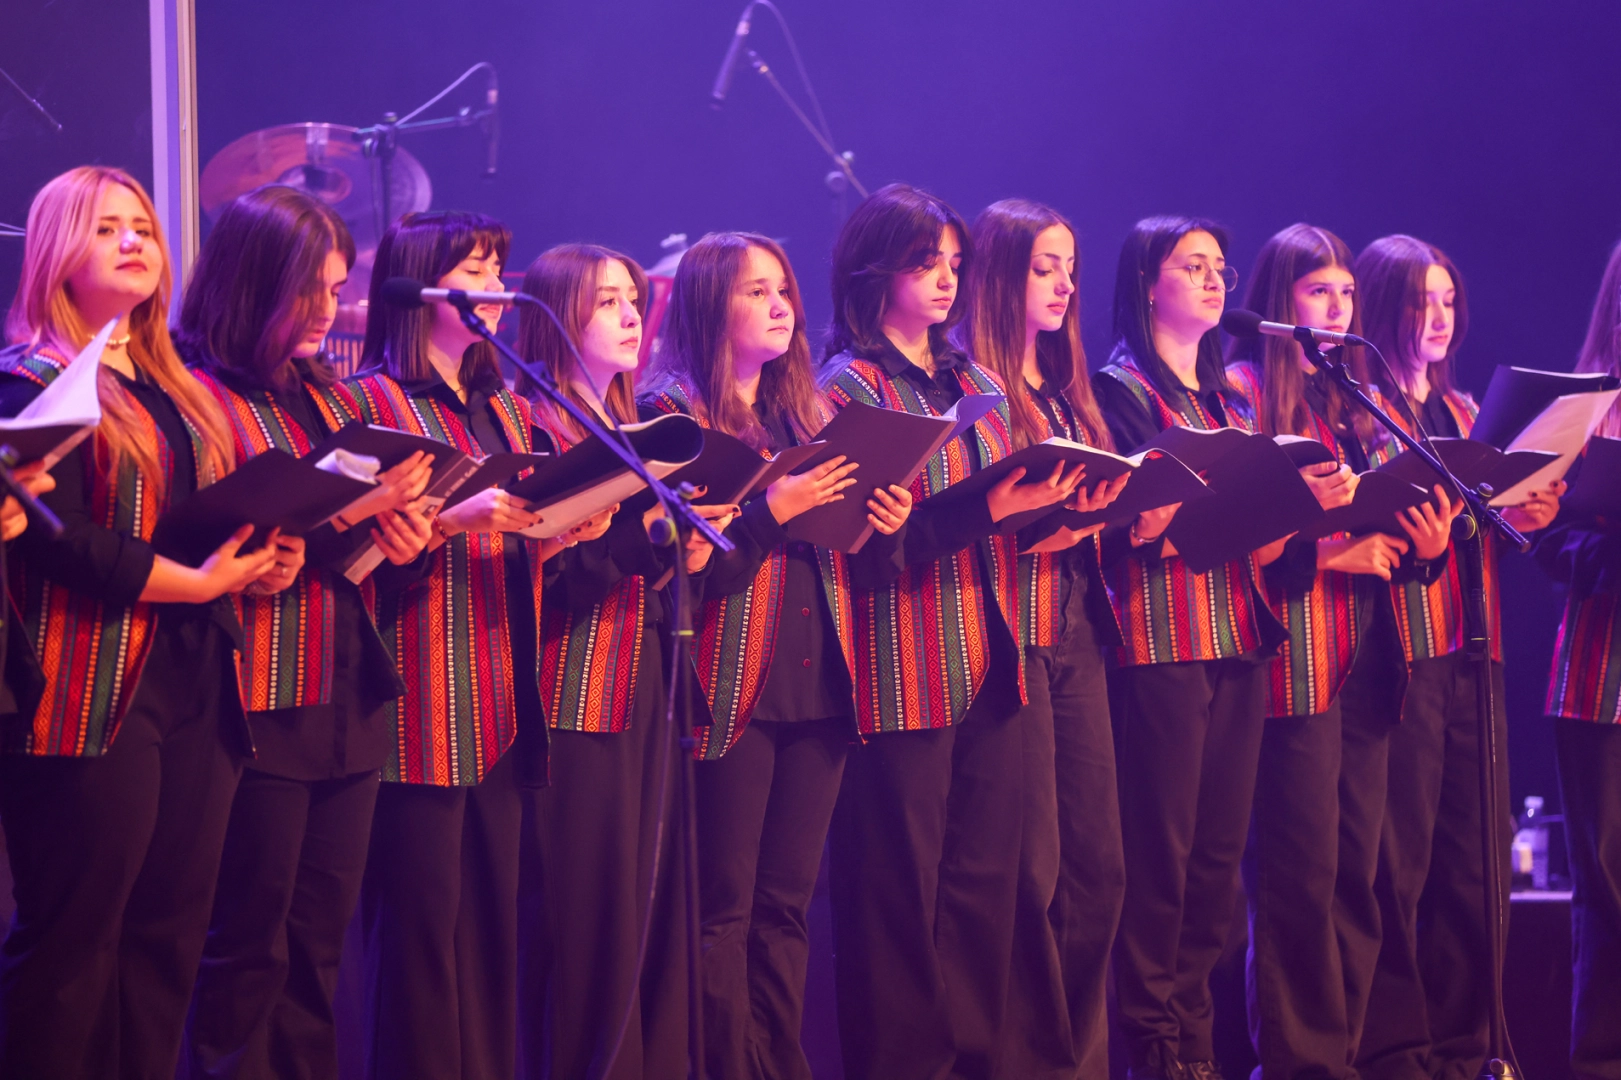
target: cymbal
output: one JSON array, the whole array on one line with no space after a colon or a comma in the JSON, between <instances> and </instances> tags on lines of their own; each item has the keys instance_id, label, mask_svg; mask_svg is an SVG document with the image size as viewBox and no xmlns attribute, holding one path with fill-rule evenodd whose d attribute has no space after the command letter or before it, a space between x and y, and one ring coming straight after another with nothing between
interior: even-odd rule
<instances>
[{"instance_id":1,"label":"cymbal","mask_svg":"<svg viewBox=\"0 0 1621 1080\"><path fill-rule=\"evenodd\" d=\"M303 190L333 207L349 228L357 248L357 260L342 298L350 302L365 298L378 239L381 204L375 197L380 179L380 164L364 154L354 127L314 122L276 126L244 135L214 154L200 177L200 203L212 221L231 200L264 184L281 183ZM389 210L393 218L429 208L432 192L428 175L418 160L404 148L396 148L391 162Z\"/></svg>"}]
</instances>

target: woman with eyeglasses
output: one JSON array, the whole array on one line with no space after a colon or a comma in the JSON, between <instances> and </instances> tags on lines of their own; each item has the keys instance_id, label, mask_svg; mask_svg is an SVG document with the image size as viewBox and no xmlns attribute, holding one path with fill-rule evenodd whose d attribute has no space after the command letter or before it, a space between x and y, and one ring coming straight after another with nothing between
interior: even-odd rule
<instances>
[{"instance_id":1,"label":"woman with eyeglasses","mask_svg":"<svg viewBox=\"0 0 1621 1080\"><path fill-rule=\"evenodd\" d=\"M1243 864L1251 928L1247 970L1251 1037L1265 1076L1342 1076L1353 1057L1380 932L1373 890L1384 804L1388 716L1379 704L1400 676L1402 662L1387 581L1431 580L1444 564L1450 516L1428 504L1397 516L1405 535L1292 539L1264 574L1268 604L1289 632L1289 640L1268 665L1268 697L1251 833ZM1390 438L1288 339L1263 336L1232 340L1227 372L1267 434L1310 437L1333 449L1338 461L1301 470L1325 509L1348 503L1355 493L1355 478L1391 452ZM1270 321L1361 334L1352 253L1336 235L1312 226L1297 223L1263 244L1245 305ZM1344 360L1358 382L1366 380L1363 349L1346 349Z\"/></svg>"},{"instance_id":2,"label":"woman with eyeglasses","mask_svg":"<svg viewBox=\"0 0 1621 1080\"><path fill-rule=\"evenodd\" d=\"M1281 541L1201 574L1189 569L1164 534L1178 507L1143 512L1128 526L1105 529L1103 558L1125 640L1109 680L1115 725L1127 894L1113 961L1131 1077L1143 1080L1220 1077L1213 1045L1209 976L1226 942L1248 825L1266 705L1266 659L1284 635L1266 606L1260 568L1281 553ZM1092 382L1116 447L1128 453L1170 426L1254 430L1253 418L1224 375L1216 330L1237 273L1226 265L1227 233L1214 223L1185 217L1157 217L1137 222L1121 252L1114 293L1115 350Z\"/></svg>"},{"instance_id":3,"label":"woman with eyeglasses","mask_svg":"<svg viewBox=\"0 0 1621 1080\"><path fill-rule=\"evenodd\" d=\"M1370 1080L1402 1080L1423 1076L1478 1076L1486 1054L1489 1022L1489 931L1485 915L1479 771L1478 663L1465 652L1464 603L1475 583L1486 593L1491 642L1494 716L1499 747L1506 746L1496 541L1487 540L1483 566L1473 567L1468 548L1451 543L1445 569L1428 584L1416 581L1391 585L1399 634L1405 648L1407 684L1390 721L1388 787L1376 886L1383 933L1355 1069ZM1423 427L1431 436L1468 437L1479 407L1454 382L1454 361L1468 324L1465 288L1455 265L1440 249L1408 235L1377 239L1357 258L1355 273L1363 301L1364 336L1376 347L1370 374L1402 424ZM1522 534L1540 530L1553 520L1565 485L1557 481L1502 514ZM1507 835L1501 848L1503 904L1508 903ZM1507 758L1499 761L1498 791L1508 793Z\"/></svg>"}]
</instances>

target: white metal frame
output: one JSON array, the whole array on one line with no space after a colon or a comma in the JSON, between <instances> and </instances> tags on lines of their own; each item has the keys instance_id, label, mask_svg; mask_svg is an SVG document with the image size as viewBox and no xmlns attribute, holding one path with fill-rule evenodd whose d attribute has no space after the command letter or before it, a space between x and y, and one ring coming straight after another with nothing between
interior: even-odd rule
<instances>
[{"instance_id":1,"label":"white metal frame","mask_svg":"<svg viewBox=\"0 0 1621 1080\"><path fill-rule=\"evenodd\" d=\"M178 307L184 283L197 254L200 242L199 171L196 130L195 0L149 0L153 153L153 197L174 257L174 304Z\"/></svg>"}]
</instances>

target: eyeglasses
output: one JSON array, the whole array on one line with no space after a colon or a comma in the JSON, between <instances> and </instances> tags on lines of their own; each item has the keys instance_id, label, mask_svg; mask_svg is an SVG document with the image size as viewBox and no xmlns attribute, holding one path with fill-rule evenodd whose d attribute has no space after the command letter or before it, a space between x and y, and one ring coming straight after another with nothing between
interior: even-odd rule
<instances>
[{"instance_id":1,"label":"eyeglasses","mask_svg":"<svg viewBox=\"0 0 1621 1080\"><path fill-rule=\"evenodd\" d=\"M1238 274L1235 268L1230 267L1214 268L1199 261L1185 266L1176 268L1168 267L1163 269L1179 269L1185 272L1191 285L1196 288L1201 288L1213 278L1218 279L1227 293L1235 290L1238 282Z\"/></svg>"}]
</instances>

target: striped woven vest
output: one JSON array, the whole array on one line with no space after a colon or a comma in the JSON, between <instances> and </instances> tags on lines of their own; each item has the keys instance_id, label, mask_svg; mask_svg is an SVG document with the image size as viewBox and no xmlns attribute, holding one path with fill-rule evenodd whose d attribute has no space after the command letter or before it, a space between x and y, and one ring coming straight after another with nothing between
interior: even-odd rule
<instances>
[{"instance_id":1,"label":"striped woven vest","mask_svg":"<svg viewBox=\"0 0 1621 1080\"><path fill-rule=\"evenodd\" d=\"M1621 723L1621 596L1607 593L1593 595L1580 602L1567 601L1557 637L1545 709L1546 715L1605 723Z\"/></svg>"},{"instance_id":2,"label":"striped woven vest","mask_svg":"<svg viewBox=\"0 0 1621 1080\"><path fill-rule=\"evenodd\" d=\"M943 728L961 722L989 670L991 646L988 603L995 603L1017 646L1019 633L1017 557L1013 537L996 535L928 565L906 568L888 589L845 592L849 573L842 552L819 551L835 623L856 691L856 716L861 734ZM970 475L975 468L1005 457L1011 450L1010 422L1005 402L974 425L978 464L964 437L951 441L932 458L910 487L915 503ZM874 362L852 358L826 388L835 410L853 402L925 415L937 415L907 378L891 378ZM967 394L1002 394L1001 386L979 365L967 362L955 368L960 385ZM986 582L976 563L982 550L988 557ZM1024 698L1023 664L1017 664L1019 694Z\"/></svg>"},{"instance_id":3,"label":"striped woven vest","mask_svg":"<svg viewBox=\"0 0 1621 1080\"><path fill-rule=\"evenodd\" d=\"M1453 541L1444 572L1430 585L1412 582L1390 585L1399 633L1408 662L1448 655L1464 648L1463 590L1460 567L1461 552ZM1485 544L1484 572L1493 659L1501 661L1501 600L1498 582L1498 549L1495 540ZM1469 394L1452 389L1444 400L1462 435L1467 438L1479 409ZM1395 456L1403 447L1391 440L1376 455L1375 466ZM1398 408L1390 413L1406 429L1405 419Z\"/></svg>"},{"instance_id":4,"label":"striped woven vest","mask_svg":"<svg viewBox=\"0 0 1621 1080\"><path fill-rule=\"evenodd\" d=\"M24 625L39 656L45 679L44 692L30 728L9 732L6 749L41 756L96 757L107 752L136 693L157 618L157 606L139 601L125 608L113 608L30 570L24 557L10 560L11 596L20 608ZM147 541L168 506L175 448L169 444L155 420L131 397L135 439L156 449L158 476L145 476L126 455L112 477L96 465L100 439L94 435L81 448L90 518L100 526ZM0 358L0 369L46 387L65 369L68 360L50 351L10 350ZM194 462L206 461L202 436L187 422Z\"/></svg>"},{"instance_id":5,"label":"striped woven vest","mask_svg":"<svg viewBox=\"0 0 1621 1080\"><path fill-rule=\"evenodd\" d=\"M395 659L408 693L388 705L396 730L395 744L383 772L383 780L451 787L476 785L514 741L516 730L514 679L539 677L536 669L514 670L508 621L504 553L507 543L527 544L536 609L540 602L539 544L514 533L460 533L431 553L427 578L398 593L384 593L377 598L377 627ZM356 399L367 422L439 439L468 454L483 454L461 417L431 394L410 395L396 380L376 372L345 383ZM531 452L531 409L504 388L489 399L510 447L517 452Z\"/></svg>"},{"instance_id":6,"label":"striped woven vest","mask_svg":"<svg viewBox=\"0 0 1621 1080\"><path fill-rule=\"evenodd\" d=\"M253 712L331 703L335 654L334 630L336 577L331 570L307 566L288 589L270 596L233 596L244 631L244 651L239 657L239 682L245 709ZM269 392L257 391L248 396L237 393L209 371L198 368L193 373L219 399L231 424L236 457L239 463L273 448L302 457L314 448L305 432L276 402ZM323 387L310 383L308 389L329 432L361 416L360 405L342 385ZM361 588L369 611L374 609L374 591L369 577Z\"/></svg>"},{"instance_id":7,"label":"striped woven vest","mask_svg":"<svg viewBox=\"0 0 1621 1080\"><path fill-rule=\"evenodd\" d=\"M1116 654L1123 665L1213 660L1243 656L1263 646L1255 602L1265 592L1253 554L1202 574L1192 572L1179 557L1150 561L1135 557L1122 558L1109 574L1110 593L1126 641ZM1223 426L1190 395L1182 395L1183 407L1174 409L1128 357L1099 372L1122 383L1148 410L1162 430L1177 424L1207 431ZM1253 432L1253 424L1224 394L1220 402L1231 427Z\"/></svg>"},{"instance_id":8,"label":"striped woven vest","mask_svg":"<svg viewBox=\"0 0 1621 1080\"><path fill-rule=\"evenodd\" d=\"M712 760L720 757L740 739L765 684L777 640L786 576L786 545L772 549L745 591L705 602L696 621L693 656L698 682L704 688L711 715L711 726L699 730L695 757ZM692 415L706 428L708 420L696 416L689 393L678 384L647 400L658 409ZM839 585L826 574L821 574L824 593L832 593ZM848 606L829 595L830 610Z\"/></svg>"},{"instance_id":9,"label":"striped woven vest","mask_svg":"<svg viewBox=\"0 0 1621 1080\"><path fill-rule=\"evenodd\" d=\"M1074 551L1020 554L1017 561L1019 578L1019 624L1022 643L1027 646L1049 647L1059 644L1063 633L1065 612L1060 607L1065 559ZM1064 430L1054 430L1045 411L1038 406L1033 409L1038 429L1038 441L1056 437L1084 443L1085 438L1067 400L1060 397L1055 400L1055 412ZM1099 550L1099 536L1095 535L1081 542L1092 546L1094 556ZM1025 383L1020 390L1034 400L1035 391Z\"/></svg>"},{"instance_id":10,"label":"striped woven vest","mask_svg":"<svg viewBox=\"0 0 1621 1080\"><path fill-rule=\"evenodd\" d=\"M638 575L623 576L590 611L578 614L564 605L554 605L542 611L540 691L551 729L592 733L619 733L628 729L633 714L648 598L647 582ZM559 453L567 453L578 440L552 420L547 410L536 410L537 420L547 427Z\"/></svg>"},{"instance_id":11,"label":"striped woven vest","mask_svg":"<svg viewBox=\"0 0 1621 1080\"><path fill-rule=\"evenodd\" d=\"M1269 609L1288 632L1288 641L1269 665L1269 699L1266 715L1272 717L1313 715L1327 710L1337 696L1354 659L1360 635L1371 608L1376 578L1333 571L1318 571L1308 592L1294 593L1275 587L1263 576ZM1227 367L1227 376L1254 416L1260 416L1262 390L1258 372L1253 364L1244 362ZM1310 437L1333 449L1341 465L1347 463L1335 433L1323 418L1312 412Z\"/></svg>"}]
</instances>

